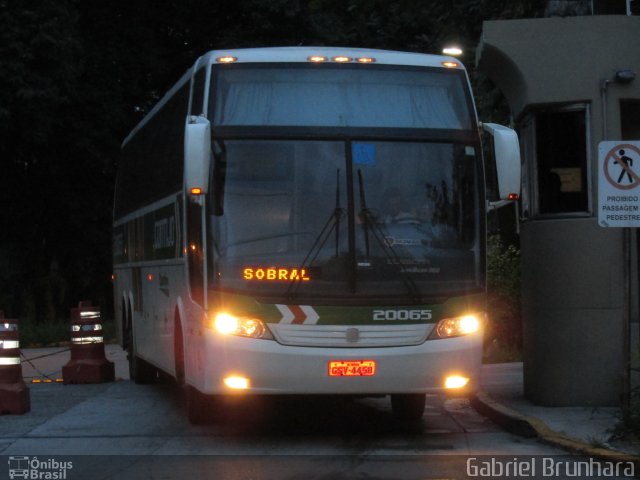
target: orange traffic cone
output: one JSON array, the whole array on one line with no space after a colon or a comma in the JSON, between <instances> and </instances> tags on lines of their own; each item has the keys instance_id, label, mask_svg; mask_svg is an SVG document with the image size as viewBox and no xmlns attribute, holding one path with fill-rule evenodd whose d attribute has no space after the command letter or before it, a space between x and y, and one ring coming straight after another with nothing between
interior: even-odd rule
<instances>
[{"instance_id":1,"label":"orange traffic cone","mask_svg":"<svg viewBox=\"0 0 640 480\"><path fill-rule=\"evenodd\" d=\"M100 308L92 306L91 301L80 301L78 308L71 309L71 359L62 369L63 380L65 384L101 383L115 381L115 371L114 364L106 359L102 326L101 321Z\"/></svg>"},{"instance_id":2,"label":"orange traffic cone","mask_svg":"<svg viewBox=\"0 0 640 480\"><path fill-rule=\"evenodd\" d=\"M30 392L23 380L20 354L18 324L17 320L9 319L4 319L4 313L0 310L0 414L22 414L30 411Z\"/></svg>"}]
</instances>

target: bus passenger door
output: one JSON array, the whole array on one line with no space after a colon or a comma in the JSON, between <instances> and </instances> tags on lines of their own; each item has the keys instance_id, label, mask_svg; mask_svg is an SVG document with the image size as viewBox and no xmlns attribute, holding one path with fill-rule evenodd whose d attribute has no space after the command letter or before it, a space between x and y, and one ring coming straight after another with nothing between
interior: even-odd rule
<instances>
[{"instance_id":1,"label":"bus passenger door","mask_svg":"<svg viewBox=\"0 0 640 480\"><path fill-rule=\"evenodd\" d=\"M192 300L204 308L206 303L205 248L204 235L204 223L203 219L204 211L204 197L187 198L186 214L187 230L187 250L188 272L189 286L190 296Z\"/></svg>"}]
</instances>

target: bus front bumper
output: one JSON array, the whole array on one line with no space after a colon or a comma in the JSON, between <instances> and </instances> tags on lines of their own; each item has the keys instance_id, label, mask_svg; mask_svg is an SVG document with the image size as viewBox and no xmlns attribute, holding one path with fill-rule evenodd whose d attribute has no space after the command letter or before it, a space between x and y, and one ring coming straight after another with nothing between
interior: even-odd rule
<instances>
[{"instance_id":1,"label":"bus front bumper","mask_svg":"<svg viewBox=\"0 0 640 480\"><path fill-rule=\"evenodd\" d=\"M272 340L260 340L238 337L222 337L209 330L205 335L205 347L200 351L190 383L204 394L330 394L367 395L421 393L446 393L456 395L473 393L477 389L480 372L482 349L482 333L446 339L430 340L415 346L372 348L329 348L284 346ZM375 365L375 372L369 375L339 376L330 376L330 362L346 362L359 361L368 366ZM445 380L452 376L468 379L468 383L457 388L445 388Z\"/></svg>"}]
</instances>

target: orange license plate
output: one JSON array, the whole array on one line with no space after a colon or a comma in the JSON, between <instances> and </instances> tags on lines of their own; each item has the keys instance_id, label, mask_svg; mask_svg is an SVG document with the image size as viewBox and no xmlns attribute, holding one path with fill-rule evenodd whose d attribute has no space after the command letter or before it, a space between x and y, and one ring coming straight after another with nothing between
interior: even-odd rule
<instances>
[{"instance_id":1,"label":"orange license plate","mask_svg":"<svg viewBox=\"0 0 640 480\"><path fill-rule=\"evenodd\" d=\"M376 372L376 362L373 360L350 360L346 361L330 361L328 368L329 376L374 376Z\"/></svg>"}]
</instances>

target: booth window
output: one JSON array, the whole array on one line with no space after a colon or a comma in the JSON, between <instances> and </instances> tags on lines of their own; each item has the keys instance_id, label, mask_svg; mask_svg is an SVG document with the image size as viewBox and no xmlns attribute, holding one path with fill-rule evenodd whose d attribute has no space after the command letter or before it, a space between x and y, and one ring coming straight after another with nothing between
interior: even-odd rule
<instances>
[{"instance_id":1,"label":"booth window","mask_svg":"<svg viewBox=\"0 0 640 480\"><path fill-rule=\"evenodd\" d=\"M532 128L527 128L527 134L524 142L529 144L529 148L525 147L533 158L527 159L531 169L529 173L531 196L527 210L535 216L585 214L590 211L588 187L588 109L586 105L567 106L539 109L530 115Z\"/></svg>"},{"instance_id":2,"label":"booth window","mask_svg":"<svg viewBox=\"0 0 640 480\"><path fill-rule=\"evenodd\" d=\"M640 100L629 100L625 99L620 101L620 112L622 140L634 140L640 138Z\"/></svg>"}]
</instances>

